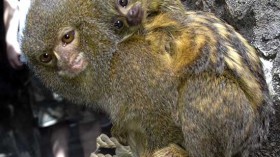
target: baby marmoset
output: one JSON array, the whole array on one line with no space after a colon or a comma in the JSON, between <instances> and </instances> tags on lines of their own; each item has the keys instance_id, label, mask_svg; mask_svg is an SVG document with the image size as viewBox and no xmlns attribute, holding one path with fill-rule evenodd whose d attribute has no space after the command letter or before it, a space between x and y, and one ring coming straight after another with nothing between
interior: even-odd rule
<instances>
[{"instance_id":1,"label":"baby marmoset","mask_svg":"<svg viewBox=\"0 0 280 157\"><path fill-rule=\"evenodd\" d=\"M211 19L218 24L210 23L204 14L192 12L179 14L166 13L162 14L154 14L144 27L148 32L144 34L134 34L122 42L118 42L120 37L111 28L112 20L103 15L113 16L101 6L110 6L107 1L97 0L34 0L31 5L22 39L22 50L27 55L29 65L45 84L66 98L75 102L101 108L109 114L121 137L125 139L136 156L157 156L156 150L170 148L168 144L176 144L184 149L188 156L197 157L205 156L209 157L222 156L247 155L254 145L259 143L266 134L268 117L271 107L268 93L259 59L253 50L240 35L215 18ZM172 50L173 53L162 52L162 47L156 48L157 41L153 39L157 33L164 36L163 41L164 45L175 35L167 51ZM237 42L231 43L225 38L233 38ZM251 78L254 85L248 83L247 78ZM252 95L251 89L256 89ZM255 94L256 98L252 99Z\"/></svg>"},{"instance_id":2,"label":"baby marmoset","mask_svg":"<svg viewBox=\"0 0 280 157\"><path fill-rule=\"evenodd\" d=\"M103 8L102 13L104 15L102 19L107 22L111 23L111 28L114 29L119 36L123 40L124 40L131 35L136 32L141 31L141 27L147 17L151 16L155 14L172 11L173 12L181 12L185 10L184 6L183 6L179 0L170 1L168 0L154 0L150 1L146 0L109 0L100 4L100 8Z\"/></svg>"},{"instance_id":3,"label":"baby marmoset","mask_svg":"<svg viewBox=\"0 0 280 157\"><path fill-rule=\"evenodd\" d=\"M143 0L111 0L111 3L114 4L119 15L115 15L115 17L120 16L123 20L117 20L117 23L133 23L132 27L138 26L141 32L137 35L143 35L150 44L152 49L156 52L166 55L166 60L173 70L181 72L186 71L190 71L197 73L211 67L214 72L221 73L226 67L231 70L250 100L256 105L261 104L263 99L262 96L264 91L268 90L262 87L266 83L263 77L262 65L254 48L231 26L222 21L210 13L198 11L197 12L185 10L183 4L176 0L153 0L149 1ZM132 29L129 30L130 25L126 26L118 29L132 33ZM138 29L133 29L135 33ZM191 63L192 68L188 67Z\"/></svg>"},{"instance_id":4,"label":"baby marmoset","mask_svg":"<svg viewBox=\"0 0 280 157\"><path fill-rule=\"evenodd\" d=\"M241 86L248 89L245 90L252 100L260 102L260 100L255 100L257 95L261 95L260 91L255 93L259 88L255 80L258 75L252 76L252 74L262 72L257 55L253 47L251 47L247 41L229 25L220 20L210 13L202 12L196 12L186 11L180 1L176 0L161 0L163 1L155 0L148 1L146 0L112 0L107 1L106 6L111 6L107 4L110 3L113 8L110 10L115 10L114 14L107 9L103 9L109 19L114 19L111 24L120 31L121 38L127 38L134 33L138 31L138 34L145 35L147 42L148 40L155 52L166 54L166 60L172 64L174 70L184 68L188 63L194 61L203 51L200 49L209 49L209 53L203 56L205 57L209 55L212 64L215 64L215 69L219 71L224 68L222 64L226 63L230 69L234 71L241 83L246 82ZM254 71L246 73L244 71L250 71L249 68ZM254 93L253 96L249 93L248 92ZM197 44L197 46L193 46L193 44ZM248 64L244 66L247 62Z\"/></svg>"},{"instance_id":5,"label":"baby marmoset","mask_svg":"<svg viewBox=\"0 0 280 157\"><path fill-rule=\"evenodd\" d=\"M210 13L189 11L185 10L182 4L178 1L165 0L161 1L153 0L149 1L141 0L112 0L111 3L114 4L116 9L119 14L115 16L117 20L112 24L118 29L131 35L137 32L135 36L145 36L146 40L155 53L163 54L166 62L175 73L180 73L184 77L210 70L215 74L229 73L243 91L246 96L250 101L253 108L259 111L261 119L265 121L265 125L262 129L267 133L268 123L267 110L269 113L270 103L269 94L265 80L260 60L254 48L237 32L233 28ZM135 28L130 30L130 27ZM124 35L120 33L119 35Z\"/></svg>"}]
</instances>

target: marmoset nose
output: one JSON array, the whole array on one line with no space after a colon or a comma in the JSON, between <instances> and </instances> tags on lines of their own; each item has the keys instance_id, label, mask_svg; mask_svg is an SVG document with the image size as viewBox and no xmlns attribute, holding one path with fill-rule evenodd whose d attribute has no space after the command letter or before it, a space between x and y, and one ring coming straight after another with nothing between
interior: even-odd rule
<instances>
[{"instance_id":1,"label":"marmoset nose","mask_svg":"<svg viewBox=\"0 0 280 157\"><path fill-rule=\"evenodd\" d=\"M132 26L139 25L142 21L144 15L144 11L143 11L141 3L138 3L132 7L131 8L128 12L127 17L128 24Z\"/></svg>"}]
</instances>

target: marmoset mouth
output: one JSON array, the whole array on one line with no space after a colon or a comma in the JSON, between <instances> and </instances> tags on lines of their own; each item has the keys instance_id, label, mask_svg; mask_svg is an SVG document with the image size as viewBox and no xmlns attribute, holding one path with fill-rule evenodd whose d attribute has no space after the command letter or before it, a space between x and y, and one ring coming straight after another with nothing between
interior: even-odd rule
<instances>
[{"instance_id":1,"label":"marmoset mouth","mask_svg":"<svg viewBox=\"0 0 280 157\"><path fill-rule=\"evenodd\" d=\"M59 67L59 75L61 76L70 77L74 77L81 73L81 72L85 70L88 64L88 62L85 57L83 52L79 53L77 56L71 57L71 58L68 64L65 65L61 67Z\"/></svg>"}]
</instances>

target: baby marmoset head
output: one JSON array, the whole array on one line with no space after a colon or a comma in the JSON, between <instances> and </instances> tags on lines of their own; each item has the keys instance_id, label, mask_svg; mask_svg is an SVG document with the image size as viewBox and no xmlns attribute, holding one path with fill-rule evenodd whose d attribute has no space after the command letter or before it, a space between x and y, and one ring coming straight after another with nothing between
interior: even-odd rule
<instances>
[{"instance_id":1,"label":"baby marmoset head","mask_svg":"<svg viewBox=\"0 0 280 157\"><path fill-rule=\"evenodd\" d=\"M115 14L111 19L112 28L114 29L116 33L120 36L121 40L125 40L126 39L136 32L140 30L145 17L145 3L144 3L140 0L112 0L115 1L111 3L115 6L111 6L115 8Z\"/></svg>"},{"instance_id":2,"label":"baby marmoset head","mask_svg":"<svg viewBox=\"0 0 280 157\"><path fill-rule=\"evenodd\" d=\"M183 5L180 0L124 0L112 0L105 2L101 2L104 8L102 10L104 13L104 19L109 18L109 22L112 28L121 39L121 41L126 39L136 32L143 32L145 29L145 24L149 23L149 19L161 13L181 11L185 9ZM162 21L163 23L166 21Z\"/></svg>"}]
</instances>

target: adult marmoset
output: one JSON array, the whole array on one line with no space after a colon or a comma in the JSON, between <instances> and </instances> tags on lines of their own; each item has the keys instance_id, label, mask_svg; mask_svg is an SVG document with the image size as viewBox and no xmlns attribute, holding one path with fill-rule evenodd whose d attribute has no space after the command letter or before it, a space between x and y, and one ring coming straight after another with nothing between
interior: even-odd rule
<instances>
[{"instance_id":1,"label":"adult marmoset","mask_svg":"<svg viewBox=\"0 0 280 157\"><path fill-rule=\"evenodd\" d=\"M189 30L185 31L186 23L195 19L200 20L194 13L171 16L167 13L156 15L151 19L151 25L144 26L149 30L160 28L159 19L172 20L176 27L172 26L172 34L177 35L170 49L175 53L166 54L161 48L155 49L151 34L135 34L120 43L118 36L112 31L108 22L103 17L100 5L104 1L94 0L34 0L27 16L27 21L22 40L22 49L27 57L29 65L45 84L68 99L78 103L100 108L106 111L111 117L113 123L125 138L136 156L161 156L154 152L160 149L169 149L170 143L181 147L188 153L183 156L198 157L235 156L246 156L253 147L261 142L267 133L268 121L268 116L271 111L270 101L260 62L254 51L247 52L251 47L236 34L236 38L241 42L235 46L245 49L246 53L233 53L227 44L222 44L225 40L214 38L216 32L224 27L211 26L201 23L194 22L188 26ZM256 100L252 98L251 91L246 91L253 86L239 77L248 75L256 85ZM177 19L185 19L180 23ZM209 37L204 33L212 33ZM239 76L242 69L244 74ZM228 30L229 34L235 33ZM190 48L185 49L184 45Z\"/></svg>"}]
</instances>

